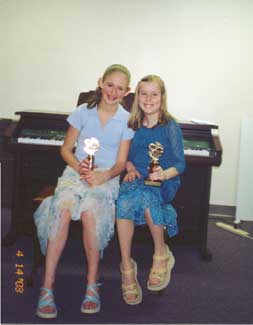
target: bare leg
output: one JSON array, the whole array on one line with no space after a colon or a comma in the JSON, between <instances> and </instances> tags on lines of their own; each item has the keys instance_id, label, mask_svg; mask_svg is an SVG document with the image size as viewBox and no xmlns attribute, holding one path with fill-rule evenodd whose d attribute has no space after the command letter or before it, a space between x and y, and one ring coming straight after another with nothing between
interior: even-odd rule
<instances>
[{"instance_id":1,"label":"bare leg","mask_svg":"<svg viewBox=\"0 0 253 325\"><path fill-rule=\"evenodd\" d=\"M83 243L86 255L87 261L87 283L88 285L97 283L99 274L98 273L100 253L96 246L96 223L92 212L86 211L87 212L82 212L81 217L83 228ZM90 308L92 309L96 307L96 303L89 301L85 303L85 308ZM89 289L86 293L92 296L94 295Z\"/></svg>"},{"instance_id":2,"label":"bare leg","mask_svg":"<svg viewBox=\"0 0 253 325\"><path fill-rule=\"evenodd\" d=\"M56 269L61 255L67 239L70 221L71 219L69 210L63 210L61 214L60 227L56 237L54 240L48 240L47 251L46 249L45 270L44 277L43 281L42 286L48 289L53 289L55 278ZM46 306L42 308L41 307L41 311L47 313L51 313L54 308L50 306ZM40 295L45 294L42 289Z\"/></svg>"},{"instance_id":3,"label":"bare leg","mask_svg":"<svg viewBox=\"0 0 253 325\"><path fill-rule=\"evenodd\" d=\"M134 233L134 224L132 220L124 219L116 219L117 229L119 240L121 254L122 268L125 269L129 269L131 266L131 260L130 262L131 255L131 251L132 241Z\"/></svg>"},{"instance_id":4,"label":"bare leg","mask_svg":"<svg viewBox=\"0 0 253 325\"><path fill-rule=\"evenodd\" d=\"M133 268L133 264L131 260L131 253L132 241L134 233L134 224L132 220L124 219L116 219L119 240L121 255L121 270L125 271L129 270ZM134 283L135 279L134 273L132 272L131 272L127 274L122 274L122 282L126 285L128 285ZM128 294L127 295L127 300L130 301L135 301L136 299L136 294L130 293Z\"/></svg>"},{"instance_id":5,"label":"bare leg","mask_svg":"<svg viewBox=\"0 0 253 325\"><path fill-rule=\"evenodd\" d=\"M154 255L161 256L165 255L166 249L166 244L164 238L164 229L162 225L155 225L152 220L149 209L146 209L145 213L145 217L154 242ZM165 261L160 261L154 260L153 263L153 267L156 268L162 267L166 266L167 262ZM151 285L153 284L157 284L160 282L156 279L149 278L149 282Z\"/></svg>"}]
</instances>

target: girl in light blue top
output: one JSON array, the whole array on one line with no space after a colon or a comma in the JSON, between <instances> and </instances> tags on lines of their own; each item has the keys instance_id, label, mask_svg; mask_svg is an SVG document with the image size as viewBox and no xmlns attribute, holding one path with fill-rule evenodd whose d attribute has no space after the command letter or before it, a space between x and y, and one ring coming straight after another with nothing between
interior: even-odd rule
<instances>
[{"instance_id":1,"label":"girl in light blue top","mask_svg":"<svg viewBox=\"0 0 253 325\"><path fill-rule=\"evenodd\" d=\"M42 252L46 255L45 272L36 314L42 318L56 318L57 310L54 300L53 289L57 265L65 245L71 220L81 220L83 228L83 243L87 261L87 284L85 297L81 305L81 313L97 313L100 309L100 303L98 287L98 271L100 255L113 235L115 216L115 201L118 195L119 187L119 175L125 168L130 142L134 132L127 125L129 113L119 104L129 92L130 74L127 68L118 64L108 67L103 76L98 82L99 86L90 102L79 106L67 119L69 126L64 143L61 148L61 154L67 166L58 182L54 196L45 199L34 214L36 224ZM99 142L99 150L95 152L95 163L97 168L90 170L87 154L84 150L84 141L91 138L96 138Z\"/></svg>"}]
</instances>

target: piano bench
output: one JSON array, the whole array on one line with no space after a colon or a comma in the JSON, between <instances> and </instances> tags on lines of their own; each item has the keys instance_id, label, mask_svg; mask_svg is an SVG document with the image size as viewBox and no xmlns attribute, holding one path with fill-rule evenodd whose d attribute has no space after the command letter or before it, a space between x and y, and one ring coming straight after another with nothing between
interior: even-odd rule
<instances>
[{"instance_id":1,"label":"piano bench","mask_svg":"<svg viewBox=\"0 0 253 325\"><path fill-rule=\"evenodd\" d=\"M55 186L49 185L45 185L41 190L39 194L34 199L33 197L32 204L33 202L33 207L35 207L35 209L40 205L43 200L49 196L55 195L54 194L55 190Z\"/></svg>"}]
</instances>

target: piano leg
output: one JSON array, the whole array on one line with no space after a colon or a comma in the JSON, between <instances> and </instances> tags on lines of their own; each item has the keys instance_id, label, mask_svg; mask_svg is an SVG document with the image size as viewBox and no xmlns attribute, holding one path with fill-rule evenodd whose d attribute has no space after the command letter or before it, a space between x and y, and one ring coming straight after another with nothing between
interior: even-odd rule
<instances>
[{"instance_id":1,"label":"piano leg","mask_svg":"<svg viewBox=\"0 0 253 325\"><path fill-rule=\"evenodd\" d=\"M212 255L210 251L207 247L208 226L209 216L209 205L210 193L211 173L211 167L206 168L206 180L205 185L203 191L202 204L202 217L200 221L200 249L201 259L207 262L213 261L212 260Z\"/></svg>"},{"instance_id":2,"label":"piano leg","mask_svg":"<svg viewBox=\"0 0 253 325\"><path fill-rule=\"evenodd\" d=\"M14 201L12 205L11 214L11 222L10 229L6 236L2 239L2 246L9 246L14 244L17 239L19 235L17 219L18 212L18 208L17 207L19 206L17 198L17 196L14 196Z\"/></svg>"},{"instance_id":3,"label":"piano leg","mask_svg":"<svg viewBox=\"0 0 253 325\"><path fill-rule=\"evenodd\" d=\"M15 183L13 197L11 205L11 222L10 229L6 236L2 239L1 245L4 246L9 246L14 244L18 237L19 232L18 231L17 216L19 212L20 214L21 207L20 203L22 200L22 198L20 202L19 193L19 191L20 181L18 176L18 172L20 169L20 156L18 153L16 156L13 170L14 174L13 176L14 180L17 180L16 185Z\"/></svg>"},{"instance_id":4,"label":"piano leg","mask_svg":"<svg viewBox=\"0 0 253 325\"><path fill-rule=\"evenodd\" d=\"M203 261L210 262L212 261L212 254L208 248L206 247L203 249L201 249L200 254L201 254L201 258Z\"/></svg>"},{"instance_id":5,"label":"piano leg","mask_svg":"<svg viewBox=\"0 0 253 325\"><path fill-rule=\"evenodd\" d=\"M18 237L17 231L15 229L11 229L7 234L2 240L1 244L5 247L10 246L14 244Z\"/></svg>"},{"instance_id":6,"label":"piano leg","mask_svg":"<svg viewBox=\"0 0 253 325\"><path fill-rule=\"evenodd\" d=\"M208 262L212 261L212 254L208 248L207 245L208 226L208 212L207 209L204 213L201 223L200 242L200 258L204 261Z\"/></svg>"},{"instance_id":7,"label":"piano leg","mask_svg":"<svg viewBox=\"0 0 253 325\"><path fill-rule=\"evenodd\" d=\"M208 226L208 213L206 210L205 216L203 219L202 224L200 238L201 238L200 247L200 257L203 261L210 262L212 261L212 254L208 248L207 245Z\"/></svg>"}]
</instances>

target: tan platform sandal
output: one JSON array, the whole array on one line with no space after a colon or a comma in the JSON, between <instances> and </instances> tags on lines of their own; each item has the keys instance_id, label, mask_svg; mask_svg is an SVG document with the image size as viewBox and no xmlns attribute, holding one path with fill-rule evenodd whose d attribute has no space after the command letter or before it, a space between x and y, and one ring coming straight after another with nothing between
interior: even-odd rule
<instances>
[{"instance_id":1,"label":"tan platform sandal","mask_svg":"<svg viewBox=\"0 0 253 325\"><path fill-rule=\"evenodd\" d=\"M142 302L142 291L137 278L137 266L136 262L132 259L131 260L133 267L127 270L123 270L121 265L120 264L120 269L122 276L122 286L121 284L123 298L126 304L131 305L136 305ZM124 281L123 277L131 275L132 273L134 276L134 282L130 284L125 284ZM137 298L133 299L129 299L128 297L129 295L133 295Z\"/></svg>"},{"instance_id":2,"label":"tan platform sandal","mask_svg":"<svg viewBox=\"0 0 253 325\"><path fill-rule=\"evenodd\" d=\"M148 290L157 292L158 291L165 289L168 285L170 281L171 277L171 271L175 264L175 259L171 251L170 251L168 246L166 244L166 251L164 255L162 256L153 255L153 260L160 261L167 261L167 265L163 267L156 268L152 267L150 271L149 278L157 279L160 282L157 284L150 284L148 280L147 285Z\"/></svg>"}]
</instances>

